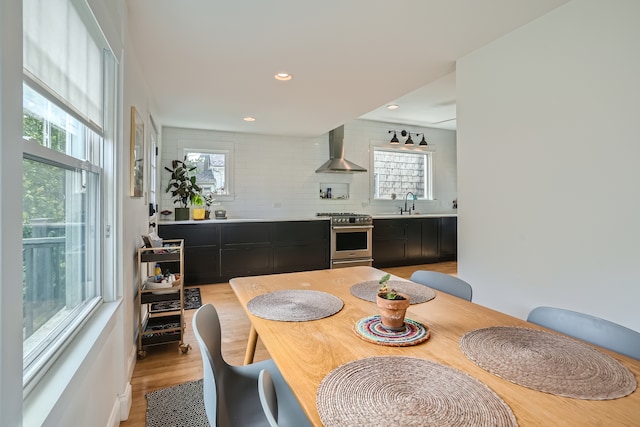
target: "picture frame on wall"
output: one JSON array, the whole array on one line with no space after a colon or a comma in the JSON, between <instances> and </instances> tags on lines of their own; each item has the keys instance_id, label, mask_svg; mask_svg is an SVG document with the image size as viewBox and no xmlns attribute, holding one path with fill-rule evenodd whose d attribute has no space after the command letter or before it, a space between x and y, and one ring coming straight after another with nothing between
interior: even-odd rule
<instances>
[{"instance_id":1,"label":"picture frame on wall","mask_svg":"<svg viewBox=\"0 0 640 427\"><path fill-rule=\"evenodd\" d=\"M130 197L142 197L144 192L144 123L140 115L134 105L131 108L130 165Z\"/></svg>"}]
</instances>

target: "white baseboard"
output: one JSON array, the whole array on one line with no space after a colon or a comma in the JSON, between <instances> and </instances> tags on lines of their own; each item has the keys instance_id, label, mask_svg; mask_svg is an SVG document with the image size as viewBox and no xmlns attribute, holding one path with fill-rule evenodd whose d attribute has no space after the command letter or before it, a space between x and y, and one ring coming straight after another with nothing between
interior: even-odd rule
<instances>
[{"instance_id":1,"label":"white baseboard","mask_svg":"<svg viewBox=\"0 0 640 427\"><path fill-rule=\"evenodd\" d=\"M132 391L131 384L127 383L124 393L118 396L119 416L118 423L115 427L119 425L120 421L124 421L128 419L129 414L132 404Z\"/></svg>"}]
</instances>

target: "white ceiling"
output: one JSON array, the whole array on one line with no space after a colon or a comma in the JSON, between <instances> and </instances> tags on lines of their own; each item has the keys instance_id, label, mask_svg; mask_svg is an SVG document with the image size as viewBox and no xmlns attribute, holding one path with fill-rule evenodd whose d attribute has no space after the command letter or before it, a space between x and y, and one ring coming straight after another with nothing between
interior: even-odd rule
<instances>
[{"instance_id":1,"label":"white ceiling","mask_svg":"<svg viewBox=\"0 0 640 427\"><path fill-rule=\"evenodd\" d=\"M164 125L172 126L279 135L317 136L351 120L361 118L422 126L455 129L455 60L563 4L569 0L301 0L127 0L129 29L136 57L151 94L154 118ZM289 72L295 77L289 82L276 81L273 76L279 72ZM401 107L393 111L385 107L393 102ZM255 116L256 122L243 122L245 116Z\"/></svg>"}]
</instances>

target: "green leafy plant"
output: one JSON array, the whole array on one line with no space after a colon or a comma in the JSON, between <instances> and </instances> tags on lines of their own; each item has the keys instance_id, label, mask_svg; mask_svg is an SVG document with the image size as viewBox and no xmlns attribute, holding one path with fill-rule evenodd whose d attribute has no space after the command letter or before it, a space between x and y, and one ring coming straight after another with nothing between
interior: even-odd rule
<instances>
[{"instance_id":1,"label":"green leafy plant","mask_svg":"<svg viewBox=\"0 0 640 427\"><path fill-rule=\"evenodd\" d=\"M390 274L385 274L379 281L380 286L378 290L378 296L385 299L391 300L402 299L406 299L401 295L394 289L389 286L388 282L390 278Z\"/></svg>"},{"instance_id":2,"label":"green leafy plant","mask_svg":"<svg viewBox=\"0 0 640 427\"><path fill-rule=\"evenodd\" d=\"M183 161L177 160L172 160L172 169L165 167L166 170L171 173L171 177L165 191L171 194L174 199L174 203L179 203L184 208L188 207L190 203L196 204L196 198L200 198L200 194L201 189L196 183L196 175L191 176L191 172L195 170L196 166L189 167L186 162L186 156ZM201 198L199 202L202 204Z\"/></svg>"},{"instance_id":3,"label":"green leafy plant","mask_svg":"<svg viewBox=\"0 0 640 427\"><path fill-rule=\"evenodd\" d=\"M205 205L207 210L210 210L211 205L213 204L215 200L213 196L213 193L210 192L203 195L202 196Z\"/></svg>"}]
</instances>

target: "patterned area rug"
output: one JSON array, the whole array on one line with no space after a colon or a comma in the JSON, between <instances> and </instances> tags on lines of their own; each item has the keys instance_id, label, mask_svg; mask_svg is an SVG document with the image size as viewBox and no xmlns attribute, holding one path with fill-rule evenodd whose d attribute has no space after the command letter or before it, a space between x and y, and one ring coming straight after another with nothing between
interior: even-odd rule
<instances>
[{"instance_id":1,"label":"patterned area rug","mask_svg":"<svg viewBox=\"0 0 640 427\"><path fill-rule=\"evenodd\" d=\"M147 402L146 423L146 427L210 427L204 407L203 396L203 384L202 380L197 380L180 384L176 386L153 391L146 394Z\"/></svg>"},{"instance_id":2,"label":"patterned area rug","mask_svg":"<svg viewBox=\"0 0 640 427\"><path fill-rule=\"evenodd\" d=\"M200 290L199 288L190 288L184 287L184 310L196 309L202 305ZM162 312L179 310L179 301L166 301L151 304L151 312Z\"/></svg>"}]
</instances>

